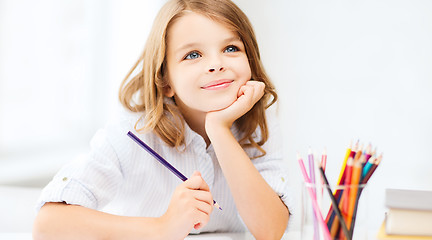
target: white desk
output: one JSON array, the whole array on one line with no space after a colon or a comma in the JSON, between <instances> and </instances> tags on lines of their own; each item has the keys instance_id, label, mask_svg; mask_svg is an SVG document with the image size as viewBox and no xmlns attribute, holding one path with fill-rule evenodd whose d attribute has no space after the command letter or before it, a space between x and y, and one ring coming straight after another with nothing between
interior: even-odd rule
<instances>
[{"instance_id":1,"label":"white desk","mask_svg":"<svg viewBox=\"0 0 432 240\"><path fill-rule=\"evenodd\" d=\"M34 205L42 189L12 187L0 186L0 240L32 240L31 230L35 214ZM209 234L204 234L189 236L185 239L206 240L254 240L253 236L249 233L213 233ZM283 240L297 240L301 237L300 232L296 231L290 231L284 235ZM376 239L376 234L378 230L379 226L374 229L372 228L368 233L368 240L372 240Z\"/></svg>"},{"instance_id":2,"label":"white desk","mask_svg":"<svg viewBox=\"0 0 432 240\"><path fill-rule=\"evenodd\" d=\"M249 233L208 233L206 234L193 235L186 237L186 239L184 240L192 240L190 239L199 240L254 240L253 236ZM0 233L0 240L32 240L32 236L31 233ZM295 232L293 232L285 235L282 239L287 240L293 240L300 239L300 234Z\"/></svg>"},{"instance_id":3,"label":"white desk","mask_svg":"<svg viewBox=\"0 0 432 240\"><path fill-rule=\"evenodd\" d=\"M196 235L189 235L185 240L193 239L198 240L252 240L256 239L251 234L247 232L248 233L207 233ZM289 232L284 235L282 239L285 240L293 240L300 239L300 233L298 232Z\"/></svg>"}]
</instances>

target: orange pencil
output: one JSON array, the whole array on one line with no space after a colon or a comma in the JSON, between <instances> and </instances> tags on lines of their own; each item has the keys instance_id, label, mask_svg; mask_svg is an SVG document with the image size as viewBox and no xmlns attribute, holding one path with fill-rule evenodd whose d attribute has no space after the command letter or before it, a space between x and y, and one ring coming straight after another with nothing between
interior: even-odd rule
<instances>
[{"instance_id":1,"label":"orange pencil","mask_svg":"<svg viewBox=\"0 0 432 240\"><path fill-rule=\"evenodd\" d=\"M340 193L340 198L338 206L341 211L343 217L345 221L346 222L347 222L348 214L349 186L350 185L352 172L353 164L354 159L350 156L347 161L347 162L345 170L345 181L340 185L348 186L342 190L338 190L336 191ZM334 219L331 225L330 230L332 237L334 237L339 234L340 235L341 234L340 229L339 220L338 222L336 216L334 216Z\"/></svg>"},{"instance_id":2,"label":"orange pencil","mask_svg":"<svg viewBox=\"0 0 432 240\"><path fill-rule=\"evenodd\" d=\"M354 161L357 161L359 159L363 152L362 150L363 146L361 145L359 149L357 151L354 158Z\"/></svg>"},{"instance_id":3,"label":"orange pencil","mask_svg":"<svg viewBox=\"0 0 432 240\"><path fill-rule=\"evenodd\" d=\"M354 165L352 171L352 175L351 179L349 196L348 203L349 201L348 211L347 226L351 226L351 223L354 212L355 203L357 198L358 186L360 180L362 168L362 163L365 159L365 155L361 155L360 159L354 162Z\"/></svg>"},{"instance_id":4,"label":"orange pencil","mask_svg":"<svg viewBox=\"0 0 432 240\"><path fill-rule=\"evenodd\" d=\"M332 238L335 239L336 235L339 233L340 225L340 221L338 217L336 215L334 218L334 221L332 225L331 224L330 233Z\"/></svg>"}]
</instances>

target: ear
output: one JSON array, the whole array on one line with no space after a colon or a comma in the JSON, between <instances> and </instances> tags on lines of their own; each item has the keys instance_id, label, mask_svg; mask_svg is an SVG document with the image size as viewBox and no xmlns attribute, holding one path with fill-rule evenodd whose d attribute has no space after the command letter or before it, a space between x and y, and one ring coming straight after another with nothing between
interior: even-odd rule
<instances>
[{"instance_id":1,"label":"ear","mask_svg":"<svg viewBox=\"0 0 432 240\"><path fill-rule=\"evenodd\" d=\"M171 87L172 86L166 85L164 88L164 94L165 96L170 98L174 96L175 92L174 91Z\"/></svg>"}]
</instances>

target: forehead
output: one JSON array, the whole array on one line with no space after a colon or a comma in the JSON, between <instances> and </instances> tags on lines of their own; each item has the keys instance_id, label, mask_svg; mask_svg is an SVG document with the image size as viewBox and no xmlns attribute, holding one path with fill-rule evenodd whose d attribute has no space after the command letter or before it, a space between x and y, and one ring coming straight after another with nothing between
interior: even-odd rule
<instances>
[{"instance_id":1,"label":"forehead","mask_svg":"<svg viewBox=\"0 0 432 240\"><path fill-rule=\"evenodd\" d=\"M185 15L179 17L174 21L170 25L167 31L167 44L192 41L207 40L212 36L217 36L217 38L231 38L236 37L240 39L237 32L234 27L220 21L215 20L201 14L189 11L184 14Z\"/></svg>"}]
</instances>

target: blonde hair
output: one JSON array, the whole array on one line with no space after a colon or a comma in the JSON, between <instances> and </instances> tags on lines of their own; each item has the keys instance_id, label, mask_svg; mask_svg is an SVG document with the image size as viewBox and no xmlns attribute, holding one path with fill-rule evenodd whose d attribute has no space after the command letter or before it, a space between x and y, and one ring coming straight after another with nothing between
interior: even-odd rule
<instances>
[{"instance_id":1,"label":"blonde hair","mask_svg":"<svg viewBox=\"0 0 432 240\"><path fill-rule=\"evenodd\" d=\"M119 98L123 106L134 112L143 112L144 114L135 125L136 131L153 131L165 142L170 146L178 148L185 144L184 133L184 121L175 104L164 101L164 89L169 85L165 77L167 31L174 21L184 15L188 10L208 17L223 24L237 32L243 42L248 58L253 80L265 82L264 96L255 104L253 108L234 122L242 134L239 143L244 147L256 147L265 155L265 151L260 147L268 140L268 129L265 116L265 109L277 101L277 94L273 85L267 75L262 64L256 38L251 24L246 15L230 0L171 0L162 7L155 20L142 54L120 85ZM261 140L254 141L253 134L259 126L261 133ZM142 119L145 124L141 127L137 126ZM136 75L132 76L135 71L139 71Z\"/></svg>"}]
</instances>

